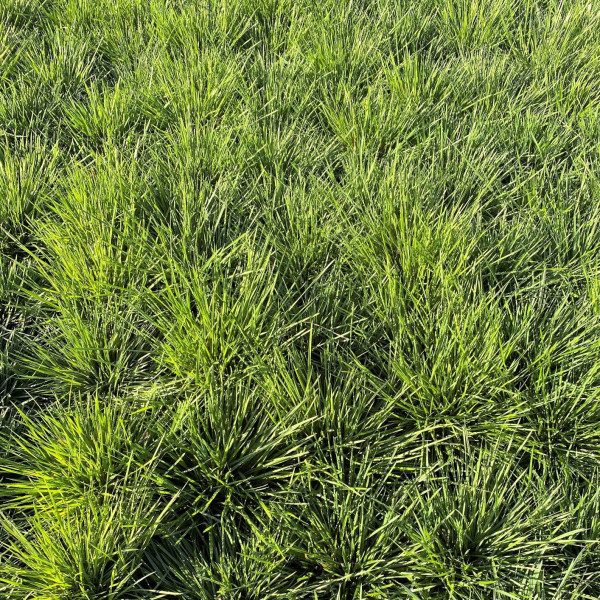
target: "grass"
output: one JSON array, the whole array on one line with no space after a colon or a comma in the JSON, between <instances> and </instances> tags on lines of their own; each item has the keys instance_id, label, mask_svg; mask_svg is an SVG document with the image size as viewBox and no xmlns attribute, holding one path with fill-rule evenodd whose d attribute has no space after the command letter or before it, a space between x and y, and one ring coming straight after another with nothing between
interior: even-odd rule
<instances>
[{"instance_id":1,"label":"grass","mask_svg":"<svg viewBox=\"0 0 600 600\"><path fill-rule=\"evenodd\" d=\"M3 0L0 9L0 594L10 600L304 600L591 600L600 597L600 7L598 0L320 0Z\"/></svg>"}]
</instances>

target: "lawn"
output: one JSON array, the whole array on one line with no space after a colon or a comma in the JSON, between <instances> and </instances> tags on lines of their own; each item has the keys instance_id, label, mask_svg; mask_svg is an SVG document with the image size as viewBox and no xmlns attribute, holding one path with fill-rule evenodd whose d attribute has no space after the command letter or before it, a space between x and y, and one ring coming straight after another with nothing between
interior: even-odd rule
<instances>
[{"instance_id":1,"label":"lawn","mask_svg":"<svg viewBox=\"0 0 600 600\"><path fill-rule=\"evenodd\" d=\"M595 600L600 593L600 0L0 0L0 596L9 600Z\"/></svg>"}]
</instances>

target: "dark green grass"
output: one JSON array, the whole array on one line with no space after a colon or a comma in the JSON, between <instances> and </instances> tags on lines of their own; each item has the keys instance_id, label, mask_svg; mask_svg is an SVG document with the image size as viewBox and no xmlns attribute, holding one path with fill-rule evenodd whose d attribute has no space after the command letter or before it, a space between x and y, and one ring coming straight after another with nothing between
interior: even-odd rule
<instances>
[{"instance_id":1,"label":"dark green grass","mask_svg":"<svg viewBox=\"0 0 600 600\"><path fill-rule=\"evenodd\" d=\"M600 5L597 0L320 0L0 0L0 595L10 600L276 600L579 600L600 598Z\"/></svg>"}]
</instances>

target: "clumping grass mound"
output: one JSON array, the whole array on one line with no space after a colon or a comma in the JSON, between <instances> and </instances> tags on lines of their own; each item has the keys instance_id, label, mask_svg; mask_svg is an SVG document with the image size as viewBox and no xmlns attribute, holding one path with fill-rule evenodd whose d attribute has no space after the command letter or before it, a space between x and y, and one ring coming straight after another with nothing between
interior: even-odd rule
<instances>
[{"instance_id":1,"label":"clumping grass mound","mask_svg":"<svg viewBox=\"0 0 600 600\"><path fill-rule=\"evenodd\" d=\"M9 600L505 600L592 600L600 597L600 1L593 0L0 0L0 596Z\"/></svg>"}]
</instances>

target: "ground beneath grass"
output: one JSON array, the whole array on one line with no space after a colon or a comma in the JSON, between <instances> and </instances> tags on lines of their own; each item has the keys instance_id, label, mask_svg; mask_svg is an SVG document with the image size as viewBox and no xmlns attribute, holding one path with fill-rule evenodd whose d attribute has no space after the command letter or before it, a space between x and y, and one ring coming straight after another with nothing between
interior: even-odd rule
<instances>
[{"instance_id":1,"label":"ground beneath grass","mask_svg":"<svg viewBox=\"0 0 600 600\"><path fill-rule=\"evenodd\" d=\"M0 1L0 595L10 600L121 600L177 598L184 600L523 600L598 599L600 592L600 1L596 0L4 0Z\"/></svg>"}]
</instances>

